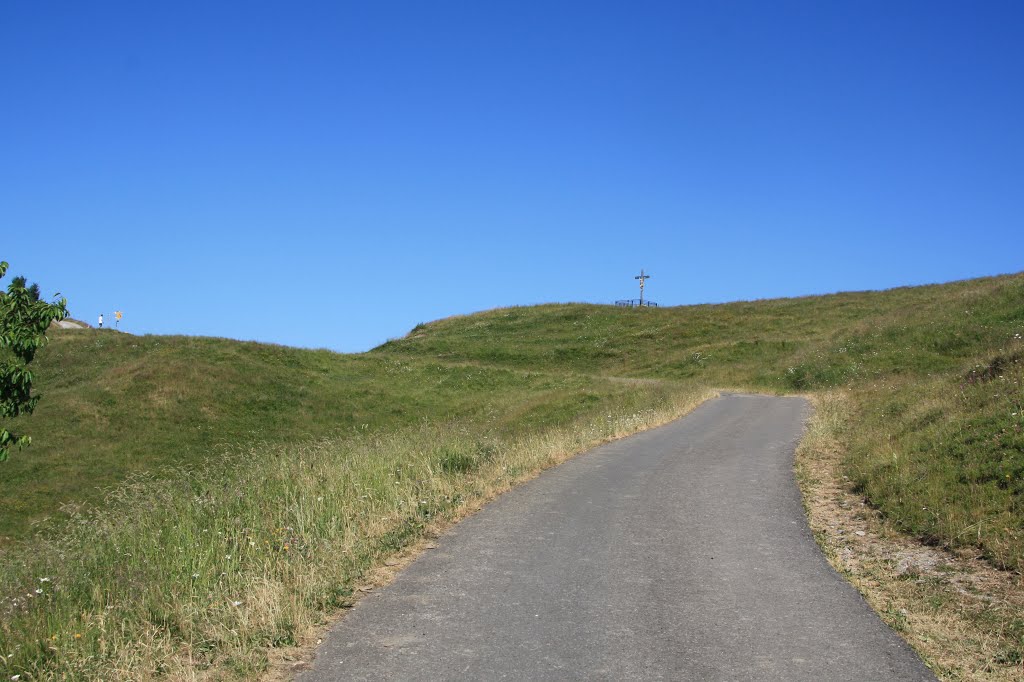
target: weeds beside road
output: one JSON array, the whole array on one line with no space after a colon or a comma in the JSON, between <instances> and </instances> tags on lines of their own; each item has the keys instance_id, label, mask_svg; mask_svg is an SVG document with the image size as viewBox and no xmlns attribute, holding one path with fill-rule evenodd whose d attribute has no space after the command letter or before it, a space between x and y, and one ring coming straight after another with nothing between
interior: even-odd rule
<instances>
[{"instance_id":1,"label":"weeds beside road","mask_svg":"<svg viewBox=\"0 0 1024 682\"><path fill-rule=\"evenodd\" d=\"M571 367L574 371L625 377L672 379L698 386L730 387L770 393L816 393L840 389L849 394L851 428L845 432L846 472L864 495L901 529L930 543L975 548L997 566L1021 572L1024 550L1024 274L921 287L706 306L629 310L580 305L504 309L431 323L418 333L379 348L378 353L404 357L424 357L508 367Z\"/></svg>"},{"instance_id":2,"label":"weeds beside road","mask_svg":"<svg viewBox=\"0 0 1024 682\"><path fill-rule=\"evenodd\" d=\"M883 620L903 636L919 653L941 679L1007 681L1024 679L1022 652L1024 645L1024 589L1018 573L994 568L967 545L953 551L923 544L902 532L895 524L853 491L842 465L846 449L842 443L850 436L853 402L848 394L838 391L814 396L815 411L796 455L796 470L812 531L833 567L859 589Z\"/></svg>"},{"instance_id":3,"label":"weeds beside road","mask_svg":"<svg viewBox=\"0 0 1024 682\"><path fill-rule=\"evenodd\" d=\"M875 606L913 643L922 636L944 650L930 655L948 678L998 679L1024 662L1024 275L884 291L725 305L633 310L577 304L504 309L419 326L407 337L357 357L213 339L126 336L92 330L59 335L39 359L39 388L46 396L25 430L32 430L35 445L24 455L6 464L0 481L0 532L12 538L0 549L0 672L23 679L250 677L267 665L267 651L302 640L325 615L352 598L351 591L365 572L431 529L532 472L603 439L634 431L684 412L713 387L770 393L803 393L839 407L819 414L830 419L830 446L814 453L832 469L840 494L867 504L857 508L864 521L884 518L884 533L982 563L1000 580L949 580L926 569L913 579L894 573L885 554L897 546L846 540L835 551L888 546L873 557L864 553L862 587L902 582L910 589L886 594ZM929 634L921 623L950 622L949 635ZM968 605L946 589L982 595ZM980 643L969 651L942 642ZM927 619L907 604L924 603Z\"/></svg>"},{"instance_id":4,"label":"weeds beside road","mask_svg":"<svg viewBox=\"0 0 1024 682\"><path fill-rule=\"evenodd\" d=\"M1 605L0 670L9 677L75 679L192 679L206 669L250 679L266 669L268 649L301 642L330 612L351 602L354 587L369 569L484 500L583 449L674 419L700 402L706 395L677 394L650 383L623 390L565 425L505 437L486 422L454 421L290 446L255 446L201 467L136 478L119 489L102 510L74 516L68 527L21 557L13 557L0 581L6 598Z\"/></svg>"}]
</instances>

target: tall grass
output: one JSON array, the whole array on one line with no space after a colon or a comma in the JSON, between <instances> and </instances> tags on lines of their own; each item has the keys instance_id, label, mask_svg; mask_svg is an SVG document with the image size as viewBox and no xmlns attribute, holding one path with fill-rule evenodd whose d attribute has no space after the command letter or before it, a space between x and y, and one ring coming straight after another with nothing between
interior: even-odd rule
<instances>
[{"instance_id":1,"label":"tall grass","mask_svg":"<svg viewBox=\"0 0 1024 682\"><path fill-rule=\"evenodd\" d=\"M40 538L38 545L9 563L0 579L0 589L9 596L0 606L0 672L28 679L145 679L165 675L173 679L193 679L209 668L249 678L267 666L267 648L291 644L335 609L350 603L354 587L367 570L472 505L584 448L673 419L706 397L641 384L612 402L567 424L507 435L483 421L433 423L286 446L271 444L240 450L200 467L139 476L114 490L104 507L75 516L63 532ZM636 411L636 404L650 401L655 407Z\"/></svg>"},{"instance_id":2,"label":"tall grass","mask_svg":"<svg viewBox=\"0 0 1024 682\"><path fill-rule=\"evenodd\" d=\"M337 436L359 429L379 430L406 427L422 420L490 420L495 414L505 429L530 429L572 418L575 410L614 392L608 381L584 375L444 364L431 359L341 354L219 339L154 336L135 337L110 331L88 330L53 334L51 342L37 360L36 385L43 398L34 414L24 418L23 429L34 436L32 446L0 467L0 555L4 546L4 536L14 539L31 536L34 524L62 517L61 506L101 504L100 490L115 486L135 473L157 474L169 465L196 466L224 450L258 442L284 443Z\"/></svg>"},{"instance_id":3,"label":"tall grass","mask_svg":"<svg viewBox=\"0 0 1024 682\"><path fill-rule=\"evenodd\" d=\"M902 529L933 544L977 550L998 567L1018 571L1024 568L1024 408L1024 277L1020 274L921 287L708 306L635 310L589 305L546 306L504 309L432 323L416 335L387 344L375 352L392 356L441 358L516 367L562 365L599 375L674 378L698 386L736 387L754 391L816 393L842 389L851 397L851 423L843 431L846 473L870 501Z\"/></svg>"},{"instance_id":4,"label":"tall grass","mask_svg":"<svg viewBox=\"0 0 1024 682\"><path fill-rule=\"evenodd\" d=\"M164 674L189 680L207 670L249 678L266 664L266 650L298 640L329 611L347 603L362 575L387 556L522 477L604 439L639 429L680 414L715 387L782 393L844 394L844 423L828 427L845 453L845 472L876 507L901 529L935 544L978 551L997 567L1019 572L1024 568L1024 275L1016 275L925 287L712 306L630 310L587 304L504 309L421 325L408 336L359 357L210 339L122 336L91 331L57 338L39 364L39 387L46 396L28 431L37 437L31 453L13 460L0 483L0 532L19 538L0 549L0 672L28 679L143 679ZM72 515L31 537L28 524L42 515L54 516L59 500ZM100 500L96 488L115 491Z\"/></svg>"},{"instance_id":5,"label":"tall grass","mask_svg":"<svg viewBox=\"0 0 1024 682\"><path fill-rule=\"evenodd\" d=\"M847 436L850 446L846 465L858 487L891 519L905 530L930 542L955 547L976 547L997 567L1020 571L1024 566L1024 362L1024 344L1019 337L1008 339L1005 348L958 376L940 375L912 381L902 378L881 382L865 390L856 391L856 427Z\"/></svg>"},{"instance_id":6,"label":"tall grass","mask_svg":"<svg viewBox=\"0 0 1024 682\"><path fill-rule=\"evenodd\" d=\"M849 391L835 390L813 395L815 409L796 453L796 470L812 530L833 567L858 588L880 617L912 645L941 680L1021 680L1024 667L1024 591L1019 572L995 570L971 550L948 552L925 546L892 528L893 514L886 517L864 506L863 498L851 491L842 474L843 442L852 432L864 429L851 413L855 402Z\"/></svg>"}]
</instances>

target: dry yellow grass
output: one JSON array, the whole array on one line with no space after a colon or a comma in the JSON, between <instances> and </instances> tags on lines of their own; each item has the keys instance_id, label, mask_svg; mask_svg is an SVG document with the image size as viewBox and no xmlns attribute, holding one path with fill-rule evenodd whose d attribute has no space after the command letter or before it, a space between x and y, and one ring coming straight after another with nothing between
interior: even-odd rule
<instances>
[{"instance_id":1,"label":"dry yellow grass","mask_svg":"<svg viewBox=\"0 0 1024 682\"><path fill-rule=\"evenodd\" d=\"M431 323L370 353L352 356L210 339L135 337L86 330L53 342L38 366L43 403L25 430L37 437L30 456L9 461L0 485L0 535L11 536L0 587L0 673L71 679L221 676L251 678L266 666L266 652L308 641L325 614L349 602L371 573L437 525L449 522L514 481L598 440L642 428L715 385L762 392L814 392L820 409L801 453L818 452L843 495L852 487L872 505L828 491L821 497L862 525L832 537L819 525L823 546L877 595L873 602L893 626L936 648L925 656L952 678L1012 675L1024 657L1024 619L1016 590L1024 555L1024 274L925 287L709 306L632 310L586 304L504 309ZM99 504L100 511L73 513L69 529L57 523L35 549L19 542L41 516L55 515L60 502ZM950 549L948 556L898 534ZM111 500L95 491L123 483Z\"/></svg>"},{"instance_id":2,"label":"dry yellow grass","mask_svg":"<svg viewBox=\"0 0 1024 682\"><path fill-rule=\"evenodd\" d=\"M913 646L942 680L1012 681L1024 679L1024 668L1019 660L1024 624L1024 585L1018 572L998 570L969 550L953 552L922 544L898 531L853 491L850 479L842 474L843 434L850 422L851 398L840 391L810 396L817 408L797 452L796 467L812 531L833 567L855 585L881 617Z\"/></svg>"},{"instance_id":3,"label":"dry yellow grass","mask_svg":"<svg viewBox=\"0 0 1024 682\"><path fill-rule=\"evenodd\" d=\"M650 409L634 410L630 399L611 412L566 424L503 437L469 421L421 426L353 439L329 439L285 448L269 445L238 452L225 473L224 460L214 469L138 480L122 488L107 510L85 516L66 533L39 549L8 581L21 584L21 595L39 589L39 594L2 603L4 650L13 654L0 663L0 671L34 679L177 680L254 678L268 671L268 651L315 645L317 629L381 577L379 570L414 545L510 487L594 445L667 422L687 412L712 393L677 392Z\"/></svg>"}]
</instances>

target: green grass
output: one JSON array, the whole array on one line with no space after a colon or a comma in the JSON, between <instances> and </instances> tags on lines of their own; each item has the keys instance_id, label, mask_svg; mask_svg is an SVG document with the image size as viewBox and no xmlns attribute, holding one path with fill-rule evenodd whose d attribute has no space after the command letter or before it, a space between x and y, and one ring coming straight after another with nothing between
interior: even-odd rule
<instances>
[{"instance_id":1,"label":"green grass","mask_svg":"<svg viewBox=\"0 0 1024 682\"><path fill-rule=\"evenodd\" d=\"M572 371L614 376L689 379L717 385L743 385L768 390L817 389L886 375L958 371L965 361L1009 343L1024 318L1023 280L1020 275L876 292L846 293L825 296L668 308L636 309L577 304L502 309L432 322L403 339L387 342L373 353L423 357L493 366Z\"/></svg>"},{"instance_id":2,"label":"green grass","mask_svg":"<svg viewBox=\"0 0 1024 682\"><path fill-rule=\"evenodd\" d=\"M434 524L443 523L534 472L584 448L670 419L697 402L661 385L554 379L541 374L521 377L542 386L525 396L515 391L503 393L468 417L379 430L360 429L344 435L289 444L271 443L235 448L204 463L170 468L135 477L107 495L101 506L73 514L60 527L9 549L0 583L0 634L0 672L29 679L146 679L157 676L188 680L198 671L211 669L216 675L250 679L266 668L268 649L302 641L327 612L350 604L353 591L370 569L422 537Z\"/></svg>"},{"instance_id":3,"label":"green grass","mask_svg":"<svg viewBox=\"0 0 1024 682\"><path fill-rule=\"evenodd\" d=\"M97 330L58 332L37 361L37 387L44 397L35 415L19 424L35 441L0 469L0 533L10 538L5 547L0 628L1 673L75 679L102 676L136 678L167 671L174 678L197 666L247 678L266 665L267 649L296 640L346 595L371 566L424 534L434 519L454 518L468 505L583 447L677 415L714 387L790 394L841 390L849 396L853 417L842 431L847 475L896 526L931 543L977 550L997 567L1020 572L1024 558L1022 359L1024 355L1024 275L1010 275L934 286L717 305L646 309L577 304L502 309L418 325L408 336L358 356L211 339L132 336Z\"/></svg>"},{"instance_id":4,"label":"green grass","mask_svg":"<svg viewBox=\"0 0 1024 682\"><path fill-rule=\"evenodd\" d=\"M32 447L16 454L0 471L0 536L23 538L44 518L58 516L63 505L93 504L132 474L157 471L165 465L197 466L222 452L257 442L284 443L367 430L375 432L417 423L424 419L496 419L498 431L554 425L573 418L577 411L609 394L606 380L565 373L549 374L508 369L461 366L369 355L348 355L218 339L158 336L137 337L106 331L57 332L35 366L38 389L43 398L34 414L19 425L34 437Z\"/></svg>"},{"instance_id":5,"label":"green grass","mask_svg":"<svg viewBox=\"0 0 1024 682\"><path fill-rule=\"evenodd\" d=\"M858 424L849 437L848 472L868 498L906 531L939 545L976 547L997 566L1020 571L1024 559L1024 400L1022 396L1024 339L1024 276L1014 275L919 287L802 298L674 308L630 309L590 305L557 305L505 309L435 322L377 349L373 354L434 359L492 367L566 369L591 375L669 379L691 386L735 387L767 392L806 392L843 388L855 397Z\"/></svg>"}]
</instances>

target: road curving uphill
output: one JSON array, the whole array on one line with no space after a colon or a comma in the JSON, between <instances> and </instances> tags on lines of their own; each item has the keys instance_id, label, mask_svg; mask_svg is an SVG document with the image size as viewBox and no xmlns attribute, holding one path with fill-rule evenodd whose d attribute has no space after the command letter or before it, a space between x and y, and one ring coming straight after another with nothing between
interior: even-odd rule
<instances>
[{"instance_id":1,"label":"road curving uphill","mask_svg":"<svg viewBox=\"0 0 1024 682\"><path fill-rule=\"evenodd\" d=\"M810 407L803 399L728 394L669 425L594 449L514 490L452 529L387 587L365 598L334 627L300 681L480 679L545 680L585 679L762 680L934 680L930 671L827 564L808 529L792 471L792 457Z\"/></svg>"}]
</instances>

